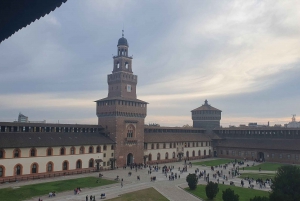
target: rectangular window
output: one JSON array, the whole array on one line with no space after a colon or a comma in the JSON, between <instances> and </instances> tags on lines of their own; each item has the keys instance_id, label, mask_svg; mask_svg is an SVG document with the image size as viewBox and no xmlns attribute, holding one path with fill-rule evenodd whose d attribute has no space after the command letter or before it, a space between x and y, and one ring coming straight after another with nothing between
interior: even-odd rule
<instances>
[{"instance_id":1,"label":"rectangular window","mask_svg":"<svg viewBox=\"0 0 300 201\"><path fill-rule=\"evenodd\" d=\"M106 157L106 153L105 154L104 152L103 157Z\"/></svg>"},{"instance_id":2,"label":"rectangular window","mask_svg":"<svg viewBox=\"0 0 300 201\"><path fill-rule=\"evenodd\" d=\"M103 162L103 166L106 166L106 162Z\"/></svg>"}]
</instances>

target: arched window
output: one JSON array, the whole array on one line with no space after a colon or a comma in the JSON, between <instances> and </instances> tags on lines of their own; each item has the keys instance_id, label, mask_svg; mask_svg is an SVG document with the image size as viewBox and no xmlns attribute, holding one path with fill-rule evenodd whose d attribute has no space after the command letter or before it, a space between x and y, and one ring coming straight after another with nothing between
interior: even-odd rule
<instances>
[{"instance_id":1,"label":"arched window","mask_svg":"<svg viewBox=\"0 0 300 201\"><path fill-rule=\"evenodd\" d=\"M114 145L111 145L111 150L114 150Z\"/></svg>"},{"instance_id":2,"label":"arched window","mask_svg":"<svg viewBox=\"0 0 300 201\"><path fill-rule=\"evenodd\" d=\"M130 138L134 137L134 129L133 125L129 125L127 128L127 138Z\"/></svg>"},{"instance_id":3,"label":"arched window","mask_svg":"<svg viewBox=\"0 0 300 201\"><path fill-rule=\"evenodd\" d=\"M16 158L17 158L21 157L21 153L20 149L15 149L13 153L15 159Z\"/></svg>"},{"instance_id":4,"label":"arched window","mask_svg":"<svg viewBox=\"0 0 300 201\"><path fill-rule=\"evenodd\" d=\"M47 151L47 156L52 156L53 150L52 148L48 148Z\"/></svg>"},{"instance_id":5,"label":"arched window","mask_svg":"<svg viewBox=\"0 0 300 201\"><path fill-rule=\"evenodd\" d=\"M97 146L97 150L96 148L97 153L101 153L101 146Z\"/></svg>"},{"instance_id":6,"label":"arched window","mask_svg":"<svg viewBox=\"0 0 300 201\"><path fill-rule=\"evenodd\" d=\"M201 151L199 150L198 152L198 156L201 156Z\"/></svg>"},{"instance_id":7,"label":"arched window","mask_svg":"<svg viewBox=\"0 0 300 201\"><path fill-rule=\"evenodd\" d=\"M154 144L152 143L151 145L151 149L154 149Z\"/></svg>"},{"instance_id":8,"label":"arched window","mask_svg":"<svg viewBox=\"0 0 300 201\"><path fill-rule=\"evenodd\" d=\"M64 161L62 165L62 169L64 170L68 170L69 168L69 162L68 161Z\"/></svg>"},{"instance_id":9,"label":"arched window","mask_svg":"<svg viewBox=\"0 0 300 201\"><path fill-rule=\"evenodd\" d=\"M166 152L165 155L165 159L168 159L168 152Z\"/></svg>"},{"instance_id":10,"label":"arched window","mask_svg":"<svg viewBox=\"0 0 300 201\"><path fill-rule=\"evenodd\" d=\"M125 68L128 69L128 63L126 61L125 66Z\"/></svg>"},{"instance_id":11,"label":"arched window","mask_svg":"<svg viewBox=\"0 0 300 201\"><path fill-rule=\"evenodd\" d=\"M186 152L186 157L189 157L189 151Z\"/></svg>"},{"instance_id":12,"label":"arched window","mask_svg":"<svg viewBox=\"0 0 300 201\"><path fill-rule=\"evenodd\" d=\"M65 148L63 146L60 150L60 155L65 155Z\"/></svg>"},{"instance_id":13,"label":"arched window","mask_svg":"<svg viewBox=\"0 0 300 201\"><path fill-rule=\"evenodd\" d=\"M37 173L38 173L38 164L34 163L31 165L31 172L32 174Z\"/></svg>"},{"instance_id":14,"label":"arched window","mask_svg":"<svg viewBox=\"0 0 300 201\"><path fill-rule=\"evenodd\" d=\"M15 175L22 175L22 165L21 164L17 164L14 169L15 169Z\"/></svg>"},{"instance_id":15,"label":"arched window","mask_svg":"<svg viewBox=\"0 0 300 201\"><path fill-rule=\"evenodd\" d=\"M157 156L157 160L160 160L160 153L158 153Z\"/></svg>"},{"instance_id":16,"label":"arched window","mask_svg":"<svg viewBox=\"0 0 300 201\"><path fill-rule=\"evenodd\" d=\"M194 158L195 155L195 151L193 150L192 155Z\"/></svg>"},{"instance_id":17,"label":"arched window","mask_svg":"<svg viewBox=\"0 0 300 201\"><path fill-rule=\"evenodd\" d=\"M151 161L152 161L152 154L149 154L148 160Z\"/></svg>"},{"instance_id":18,"label":"arched window","mask_svg":"<svg viewBox=\"0 0 300 201\"><path fill-rule=\"evenodd\" d=\"M0 149L0 159L5 157L4 154L5 156L4 152L5 154L4 150Z\"/></svg>"},{"instance_id":19,"label":"arched window","mask_svg":"<svg viewBox=\"0 0 300 201\"><path fill-rule=\"evenodd\" d=\"M89 149L89 153L93 153L94 151L94 150L93 146L90 146Z\"/></svg>"},{"instance_id":20,"label":"arched window","mask_svg":"<svg viewBox=\"0 0 300 201\"><path fill-rule=\"evenodd\" d=\"M175 152L172 153L172 157L174 160L175 156Z\"/></svg>"},{"instance_id":21,"label":"arched window","mask_svg":"<svg viewBox=\"0 0 300 201\"><path fill-rule=\"evenodd\" d=\"M156 144L156 149L159 149L159 143Z\"/></svg>"},{"instance_id":22,"label":"arched window","mask_svg":"<svg viewBox=\"0 0 300 201\"><path fill-rule=\"evenodd\" d=\"M71 147L70 150L70 154L73 155L75 154L75 147Z\"/></svg>"},{"instance_id":23,"label":"arched window","mask_svg":"<svg viewBox=\"0 0 300 201\"><path fill-rule=\"evenodd\" d=\"M5 176L5 171L4 166L0 166L0 178Z\"/></svg>"},{"instance_id":24,"label":"arched window","mask_svg":"<svg viewBox=\"0 0 300 201\"><path fill-rule=\"evenodd\" d=\"M84 148L85 147L81 146L79 152L80 154L84 154Z\"/></svg>"},{"instance_id":25,"label":"arched window","mask_svg":"<svg viewBox=\"0 0 300 201\"><path fill-rule=\"evenodd\" d=\"M206 150L204 150L204 156L206 156Z\"/></svg>"},{"instance_id":26,"label":"arched window","mask_svg":"<svg viewBox=\"0 0 300 201\"><path fill-rule=\"evenodd\" d=\"M103 147L104 152L105 151L107 150L107 146L105 144Z\"/></svg>"},{"instance_id":27,"label":"arched window","mask_svg":"<svg viewBox=\"0 0 300 201\"><path fill-rule=\"evenodd\" d=\"M121 68L120 67L119 61L117 64L117 69Z\"/></svg>"},{"instance_id":28,"label":"arched window","mask_svg":"<svg viewBox=\"0 0 300 201\"><path fill-rule=\"evenodd\" d=\"M53 163L52 162L48 162L46 166L47 169L45 170L48 172L52 172L53 170Z\"/></svg>"},{"instance_id":29,"label":"arched window","mask_svg":"<svg viewBox=\"0 0 300 201\"><path fill-rule=\"evenodd\" d=\"M30 155L31 157L35 157L36 155L36 149L34 148L33 147L30 151Z\"/></svg>"},{"instance_id":30,"label":"arched window","mask_svg":"<svg viewBox=\"0 0 300 201\"><path fill-rule=\"evenodd\" d=\"M163 147L165 150L166 147L166 143L163 143Z\"/></svg>"},{"instance_id":31,"label":"arched window","mask_svg":"<svg viewBox=\"0 0 300 201\"><path fill-rule=\"evenodd\" d=\"M90 168L94 167L94 161L95 160L91 159L89 161L89 166Z\"/></svg>"},{"instance_id":32,"label":"arched window","mask_svg":"<svg viewBox=\"0 0 300 201\"><path fill-rule=\"evenodd\" d=\"M77 160L76 165L76 169L81 169L82 168L82 164L81 160Z\"/></svg>"}]
</instances>

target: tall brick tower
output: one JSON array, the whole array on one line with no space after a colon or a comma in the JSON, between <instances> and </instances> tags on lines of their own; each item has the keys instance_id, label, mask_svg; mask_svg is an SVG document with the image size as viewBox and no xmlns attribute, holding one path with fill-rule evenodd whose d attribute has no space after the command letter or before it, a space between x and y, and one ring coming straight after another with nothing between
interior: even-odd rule
<instances>
[{"instance_id":1,"label":"tall brick tower","mask_svg":"<svg viewBox=\"0 0 300 201\"><path fill-rule=\"evenodd\" d=\"M128 56L128 50L129 46L126 38L124 38L124 31L121 36L123 37L118 40L117 51L117 55L113 57L113 72L107 76L108 88L108 97L96 101L96 113L98 117L98 124L107 129L110 133L110 138L114 140L116 143L114 156L109 156L111 161L115 161L118 167L132 163L143 163L144 150L144 122L147 112L147 102L145 102L136 98L137 75L134 75L132 71L132 57Z\"/></svg>"}]
</instances>

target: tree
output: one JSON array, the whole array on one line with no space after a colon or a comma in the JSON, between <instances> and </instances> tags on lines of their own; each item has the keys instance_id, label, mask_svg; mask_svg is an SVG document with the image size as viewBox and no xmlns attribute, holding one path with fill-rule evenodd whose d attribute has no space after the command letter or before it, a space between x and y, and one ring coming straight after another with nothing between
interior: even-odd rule
<instances>
[{"instance_id":1,"label":"tree","mask_svg":"<svg viewBox=\"0 0 300 201\"><path fill-rule=\"evenodd\" d=\"M299 181L300 175L300 168L296 166L292 166L290 165L288 166L283 166L279 167L271 186L272 192L271 190L270 199L272 201L299 201L300 199L300 190L299 192L300 186L300 179Z\"/></svg>"},{"instance_id":2,"label":"tree","mask_svg":"<svg viewBox=\"0 0 300 201\"><path fill-rule=\"evenodd\" d=\"M196 174L190 174L186 177L186 181L188 182L188 185L191 190L195 190L197 188L198 178Z\"/></svg>"},{"instance_id":3,"label":"tree","mask_svg":"<svg viewBox=\"0 0 300 201\"><path fill-rule=\"evenodd\" d=\"M223 201L239 201L239 195L233 193L235 192L229 188L228 188L224 191L223 192L222 197Z\"/></svg>"},{"instance_id":4,"label":"tree","mask_svg":"<svg viewBox=\"0 0 300 201\"><path fill-rule=\"evenodd\" d=\"M205 191L206 189L206 195L209 199L213 199L215 196L216 198L216 196L219 191L218 184L213 182L209 182L206 186Z\"/></svg>"},{"instance_id":5,"label":"tree","mask_svg":"<svg viewBox=\"0 0 300 201\"><path fill-rule=\"evenodd\" d=\"M250 201L269 201L269 198L264 196L263 197L257 196L253 197L255 198L250 199Z\"/></svg>"}]
</instances>

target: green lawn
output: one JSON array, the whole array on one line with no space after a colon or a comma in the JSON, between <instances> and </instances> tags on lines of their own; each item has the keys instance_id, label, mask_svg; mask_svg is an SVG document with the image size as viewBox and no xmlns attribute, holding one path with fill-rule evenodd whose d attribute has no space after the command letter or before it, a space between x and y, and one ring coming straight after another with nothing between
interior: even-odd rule
<instances>
[{"instance_id":1,"label":"green lawn","mask_svg":"<svg viewBox=\"0 0 300 201\"><path fill-rule=\"evenodd\" d=\"M277 171L278 168L287 164L275 163L261 163L261 164L249 167L246 167L243 169L248 170L259 170L260 167L262 171Z\"/></svg>"},{"instance_id":2,"label":"green lawn","mask_svg":"<svg viewBox=\"0 0 300 201\"><path fill-rule=\"evenodd\" d=\"M261 179L266 180L267 178L270 179L270 178L274 179L275 175L276 174L266 173L242 173L240 170L241 175L240 178L248 178L246 177L252 178L256 180L257 179Z\"/></svg>"},{"instance_id":3,"label":"green lawn","mask_svg":"<svg viewBox=\"0 0 300 201\"><path fill-rule=\"evenodd\" d=\"M217 160L212 160L200 162L194 162L193 165L199 165L212 166L223 165L233 161L234 160L228 159L215 159Z\"/></svg>"},{"instance_id":4,"label":"green lawn","mask_svg":"<svg viewBox=\"0 0 300 201\"><path fill-rule=\"evenodd\" d=\"M106 185L116 183L115 181L108 180L96 178L97 177L84 177L86 178L82 178L67 180L51 182L37 184L22 186L19 188L14 189L12 188L8 188L0 189L0 200L3 201L19 201L30 198L39 196L48 195L50 191L51 192L54 191L57 193L65 191L72 191L76 188L79 187L81 188L94 187ZM99 183L95 182L99 179Z\"/></svg>"},{"instance_id":5,"label":"green lawn","mask_svg":"<svg viewBox=\"0 0 300 201\"><path fill-rule=\"evenodd\" d=\"M222 191L223 191L228 188L230 188L235 191L234 192L234 193L239 195L239 201L249 201L251 197L252 198L256 196L264 196L268 197L268 192L264 191L262 191L246 188L239 187L220 184L217 186L219 187L219 191L216 197L213 201L223 201L222 196ZM205 185L198 185L196 190L191 190L188 188L184 189L191 193L201 198L206 201L210 201L207 197L205 191Z\"/></svg>"},{"instance_id":6,"label":"green lawn","mask_svg":"<svg viewBox=\"0 0 300 201\"><path fill-rule=\"evenodd\" d=\"M153 188L149 188L147 189L141 190L125 194L120 195L120 197L112 199L109 200L112 201L168 201L168 199L166 198Z\"/></svg>"}]
</instances>

